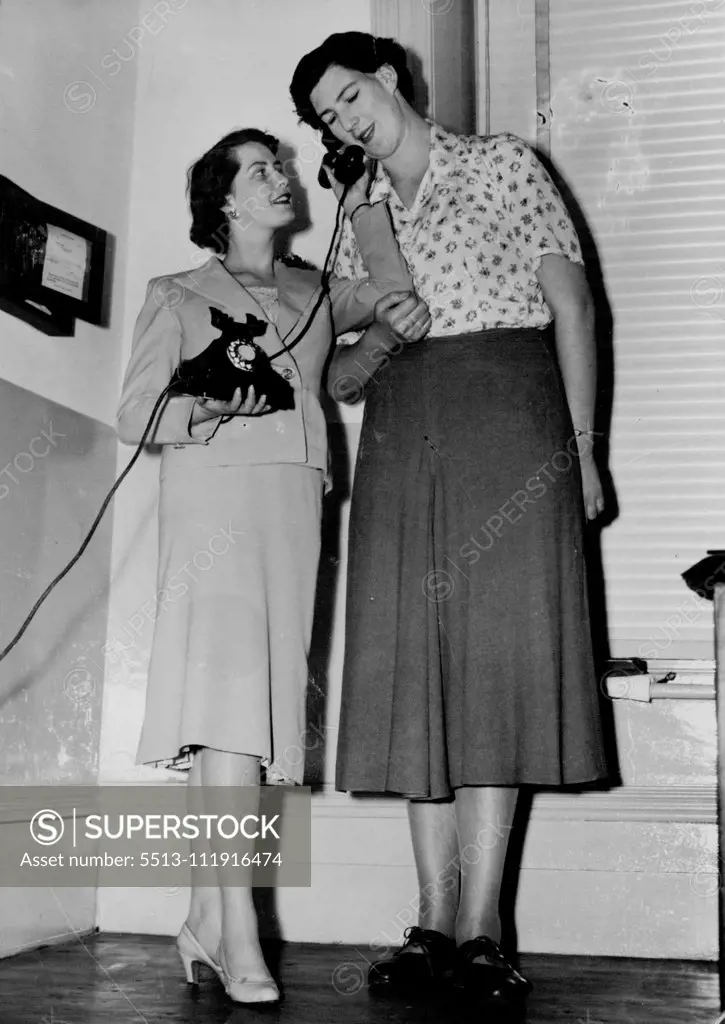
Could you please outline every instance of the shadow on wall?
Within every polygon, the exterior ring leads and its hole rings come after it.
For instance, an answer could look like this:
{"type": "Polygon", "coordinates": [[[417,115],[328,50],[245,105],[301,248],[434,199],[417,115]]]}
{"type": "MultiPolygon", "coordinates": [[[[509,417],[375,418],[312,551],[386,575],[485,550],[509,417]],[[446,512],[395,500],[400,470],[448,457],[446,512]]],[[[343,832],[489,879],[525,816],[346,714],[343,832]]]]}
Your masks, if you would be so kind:
{"type": "MultiPolygon", "coordinates": [[[[106,636],[113,514],[109,508],[83,556],[47,598],[15,648],[0,663],[0,772],[6,785],[94,782],[97,777],[103,673],[101,651],[106,636]]],[[[0,381],[0,524],[3,541],[0,557],[0,647],[11,640],[46,587],[77,551],[115,477],[117,441],[112,428],[4,381],[0,381]]]]}
{"type": "Polygon", "coordinates": [[[420,57],[407,49],[407,54],[408,58],[407,63],[413,79],[414,95],[413,108],[423,117],[429,116],[429,111],[430,93],[428,84],[424,76],[423,63],[420,57]]]}

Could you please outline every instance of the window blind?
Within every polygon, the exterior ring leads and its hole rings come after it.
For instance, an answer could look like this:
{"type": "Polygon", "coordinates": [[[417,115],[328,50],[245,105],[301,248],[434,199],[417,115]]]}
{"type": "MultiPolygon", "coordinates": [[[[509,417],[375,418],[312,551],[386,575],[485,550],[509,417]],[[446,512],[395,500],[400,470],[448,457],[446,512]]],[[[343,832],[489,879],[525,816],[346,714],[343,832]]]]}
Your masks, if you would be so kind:
{"type": "Polygon", "coordinates": [[[579,202],[594,239],[613,316],[614,395],[610,463],[620,515],[602,534],[611,653],[622,656],[713,659],[713,607],[687,589],[679,574],[711,548],[725,548],[725,0],[618,2],[611,0],[550,0],[551,157],[579,202]]]}

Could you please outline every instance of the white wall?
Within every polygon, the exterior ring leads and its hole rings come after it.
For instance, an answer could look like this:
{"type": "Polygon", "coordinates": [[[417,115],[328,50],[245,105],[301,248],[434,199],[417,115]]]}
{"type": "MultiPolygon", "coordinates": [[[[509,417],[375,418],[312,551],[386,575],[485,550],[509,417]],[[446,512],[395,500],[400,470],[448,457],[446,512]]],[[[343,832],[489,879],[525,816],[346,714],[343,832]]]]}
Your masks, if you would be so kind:
{"type": "Polygon", "coordinates": [[[138,22],[138,0],[110,4],[72,0],[4,0],[0,6],[0,172],[36,197],[107,231],[116,238],[116,268],[110,326],[104,329],[77,320],[74,338],[49,337],[0,310],[0,365],[4,379],[103,422],[109,422],[115,399],[121,355],[125,253],[132,146],[132,126],[136,68],[133,59],[124,65],[114,78],[100,64],[115,47],[125,55],[132,53],[122,42],[138,22]]]}
{"type": "MultiPolygon", "coordinates": [[[[132,61],[105,87],[92,76],[106,53],[138,22],[138,0],[111,5],[64,0],[2,0],[0,7],[0,172],[34,196],[105,229],[116,239],[115,283],[110,326],[104,329],[78,321],[74,338],[50,337],[0,311],[0,429],[4,458],[25,467],[2,495],[3,566],[0,575],[0,622],[5,643],[46,585],[77,548],[112,480],[116,444],[109,426],[118,385],[123,327],[123,296],[136,70],[132,61]],[[54,441],[44,458],[28,456],[28,445],[52,425],[54,441]],[[83,79],[94,81],[95,97],[83,79]]],[[[109,513],[84,558],[49,599],[0,671],[0,766],[5,784],[93,783],[97,774],[102,674],[90,677],[79,660],[99,650],[105,630],[112,519],[109,513]]],[[[0,956],[94,927],[95,890],[37,889],[0,889],[0,956]]],[[[0,822],[6,804],[0,791],[0,822]]]]}

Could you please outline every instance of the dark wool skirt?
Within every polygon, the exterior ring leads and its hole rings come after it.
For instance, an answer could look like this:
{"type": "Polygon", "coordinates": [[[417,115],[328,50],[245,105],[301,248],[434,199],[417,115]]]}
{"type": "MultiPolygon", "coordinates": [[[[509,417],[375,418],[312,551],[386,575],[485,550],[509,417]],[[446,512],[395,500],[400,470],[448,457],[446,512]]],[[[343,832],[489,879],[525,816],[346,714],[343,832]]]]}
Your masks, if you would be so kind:
{"type": "Polygon", "coordinates": [[[607,777],[586,595],[583,538],[584,517],[576,442],[550,332],[528,329],[490,331],[411,344],[394,357],[369,387],[355,473],[350,522],[345,655],[336,783],[341,790],[395,793],[433,799],[448,797],[457,786],[578,785],[607,777]]]}

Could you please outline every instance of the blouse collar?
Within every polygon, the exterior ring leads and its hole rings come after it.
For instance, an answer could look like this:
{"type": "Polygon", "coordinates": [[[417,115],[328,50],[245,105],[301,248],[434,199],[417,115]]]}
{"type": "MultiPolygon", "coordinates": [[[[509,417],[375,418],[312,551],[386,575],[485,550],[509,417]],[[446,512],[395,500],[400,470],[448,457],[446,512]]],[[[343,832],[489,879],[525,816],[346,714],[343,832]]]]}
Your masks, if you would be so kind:
{"type": "Polygon", "coordinates": [[[456,148],[458,141],[458,136],[427,118],[426,121],[430,128],[430,145],[428,166],[417,195],[416,200],[408,211],[400,201],[389,176],[382,163],[378,163],[376,176],[371,191],[371,201],[393,200],[407,216],[413,217],[420,206],[424,204],[436,188],[448,183],[456,167],[456,148]]]}

